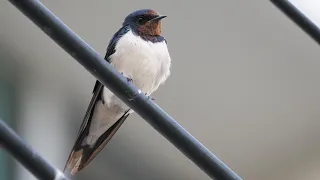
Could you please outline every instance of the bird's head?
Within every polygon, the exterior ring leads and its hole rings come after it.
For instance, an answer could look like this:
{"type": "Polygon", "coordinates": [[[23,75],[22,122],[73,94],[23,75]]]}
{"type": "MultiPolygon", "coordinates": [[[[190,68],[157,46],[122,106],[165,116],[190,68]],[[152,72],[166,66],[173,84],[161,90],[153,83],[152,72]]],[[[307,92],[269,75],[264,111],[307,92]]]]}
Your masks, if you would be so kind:
{"type": "Polygon", "coordinates": [[[158,14],[158,13],[153,10],[149,9],[142,9],[144,10],[140,10],[133,12],[126,17],[123,23],[123,26],[128,25],[135,31],[141,35],[148,36],[160,36],[161,32],[161,20],[167,16],[164,16],[158,14]]]}

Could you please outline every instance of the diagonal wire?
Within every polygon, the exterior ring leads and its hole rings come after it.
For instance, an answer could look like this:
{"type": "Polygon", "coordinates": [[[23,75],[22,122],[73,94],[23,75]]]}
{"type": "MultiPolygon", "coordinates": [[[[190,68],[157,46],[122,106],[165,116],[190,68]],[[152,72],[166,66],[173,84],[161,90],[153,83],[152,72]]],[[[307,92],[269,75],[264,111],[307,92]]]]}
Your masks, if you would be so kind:
{"type": "Polygon", "coordinates": [[[297,25],[315,41],[320,45],[320,28],[316,25],[307,17],[296,7],[290,1],[286,0],[269,0],[278,8],[291,20],[297,25]]]}
{"type": "Polygon", "coordinates": [[[76,60],[103,84],[107,87],[117,96],[150,124],[154,128],[168,140],[186,156],[205,172],[213,179],[230,180],[240,180],[241,178],[220,160],[171,117],[151,100],[146,96],[131,83],[130,83],[115,69],[108,63],[93,49],[71,30],[49,10],[37,0],[8,0],[53,40],[76,60]]]}
{"type": "Polygon", "coordinates": [[[0,119],[0,146],[4,148],[23,165],[34,175],[39,179],[44,180],[68,180],[61,171],[57,169],[42,157],[31,147],[12,130],[4,121],[0,119]]]}

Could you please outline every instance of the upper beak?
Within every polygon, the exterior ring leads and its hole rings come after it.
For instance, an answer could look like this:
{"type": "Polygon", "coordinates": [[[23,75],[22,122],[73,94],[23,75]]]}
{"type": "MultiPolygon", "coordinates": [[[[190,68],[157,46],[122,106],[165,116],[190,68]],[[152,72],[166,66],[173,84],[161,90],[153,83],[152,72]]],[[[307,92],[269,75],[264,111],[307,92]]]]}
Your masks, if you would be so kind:
{"type": "Polygon", "coordinates": [[[163,16],[165,15],[161,16],[158,16],[150,20],[153,21],[158,21],[168,16],[163,16]]]}

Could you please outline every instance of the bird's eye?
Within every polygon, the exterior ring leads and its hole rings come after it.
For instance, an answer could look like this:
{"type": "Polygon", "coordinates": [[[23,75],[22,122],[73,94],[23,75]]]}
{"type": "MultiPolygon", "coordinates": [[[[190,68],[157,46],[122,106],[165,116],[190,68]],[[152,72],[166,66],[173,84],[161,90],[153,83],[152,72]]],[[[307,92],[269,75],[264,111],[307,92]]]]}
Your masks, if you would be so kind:
{"type": "Polygon", "coordinates": [[[137,22],[139,23],[137,24],[142,24],[143,22],[143,18],[139,17],[141,18],[138,18],[137,22]]]}

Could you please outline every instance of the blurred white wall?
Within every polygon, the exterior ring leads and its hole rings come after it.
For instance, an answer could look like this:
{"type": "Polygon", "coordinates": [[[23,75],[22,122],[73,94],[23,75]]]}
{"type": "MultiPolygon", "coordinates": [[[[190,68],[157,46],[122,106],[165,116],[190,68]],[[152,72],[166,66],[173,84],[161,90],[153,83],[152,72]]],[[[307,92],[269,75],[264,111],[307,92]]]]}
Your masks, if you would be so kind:
{"type": "MultiPolygon", "coordinates": [[[[168,81],[154,95],[159,105],[244,179],[249,180],[319,179],[318,168],[320,161],[319,127],[320,87],[319,83],[320,55],[319,46],[270,3],[252,0],[242,1],[155,1],[140,0],[136,1],[83,1],[43,0],[42,2],[74,31],[103,56],[109,39],[120,26],[125,16],[132,11],[143,8],[152,8],[168,16],[163,23],[163,33],[166,38],[173,59],[172,74],[168,81]]],[[[0,68],[4,64],[13,64],[8,79],[20,75],[13,80],[18,91],[15,128],[24,139],[56,166],[62,169],[74,141],[83,116],[90,99],[95,80],[91,75],[8,2],[3,0],[0,5],[0,35],[1,51],[0,68]]],[[[134,113],[125,123],[106,147],[88,167],[77,175],[74,179],[175,179],[209,179],[204,173],[138,116],[134,113]]],[[[19,166],[13,180],[29,180],[34,179],[23,167],[19,166]]]]}

